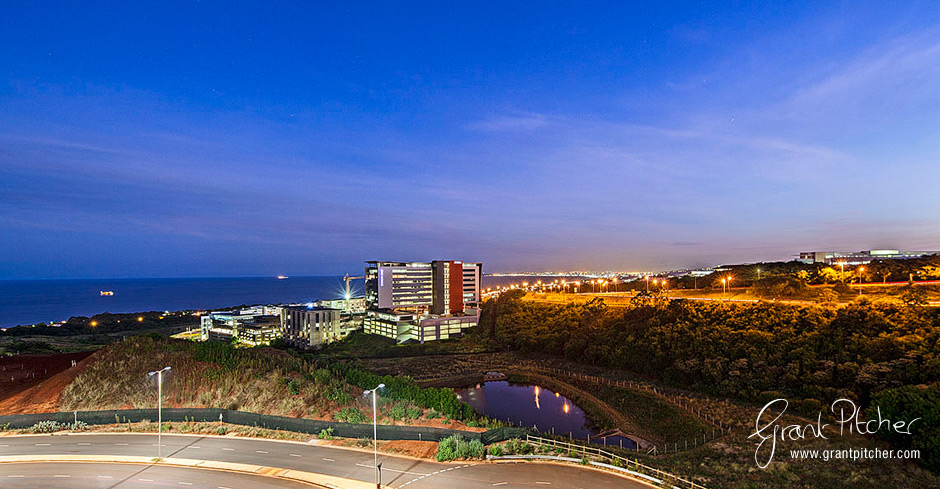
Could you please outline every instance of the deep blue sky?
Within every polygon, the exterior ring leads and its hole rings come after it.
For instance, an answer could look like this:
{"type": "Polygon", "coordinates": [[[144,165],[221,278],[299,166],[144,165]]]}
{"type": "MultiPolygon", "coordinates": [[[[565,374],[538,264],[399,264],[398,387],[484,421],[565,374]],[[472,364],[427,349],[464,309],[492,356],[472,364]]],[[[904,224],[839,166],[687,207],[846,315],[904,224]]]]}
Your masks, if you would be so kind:
{"type": "Polygon", "coordinates": [[[457,258],[486,261],[485,270],[582,269],[642,270],[789,258],[803,249],[940,248],[940,2],[867,2],[641,3],[381,2],[351,6],[221,2],[12,2],[0,8],[0,278],[272,275],[359,272],[363,260],[457,258]]]}

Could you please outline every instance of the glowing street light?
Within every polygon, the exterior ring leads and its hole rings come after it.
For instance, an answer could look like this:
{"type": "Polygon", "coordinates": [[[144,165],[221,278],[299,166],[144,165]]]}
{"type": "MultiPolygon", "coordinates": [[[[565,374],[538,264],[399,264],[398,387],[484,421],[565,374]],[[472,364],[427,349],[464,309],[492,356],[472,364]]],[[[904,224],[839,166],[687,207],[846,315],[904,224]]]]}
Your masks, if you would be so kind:
{"type": "Polygon", "coordinates": [[[376,488],[380,489],[380,469],[377,460],[377,419],[376,392],[377,390],[385,387],[384,382],[373,389],[364,391],[364,395],[372,394],[373,413],[374,443],[373,441],[374,451],[374,463],[376,483],[376,488]]]}
{"type": "Polygon", "coordinates": [[[168,366],[160,370],[156,371],[152,371],[148,373],[148,376],[157,375],[158,383],[158,459],[162,459],[162,374],[172,369],[168,366]]]}
{"type": "Polygon", "coordinates": [[[861,296],[862,292],[862,287],[863,273],[866,269],[863,267],[859,267],[858,270],[859,279],[859,283],[858,288],[859,296],[861,296]]]}

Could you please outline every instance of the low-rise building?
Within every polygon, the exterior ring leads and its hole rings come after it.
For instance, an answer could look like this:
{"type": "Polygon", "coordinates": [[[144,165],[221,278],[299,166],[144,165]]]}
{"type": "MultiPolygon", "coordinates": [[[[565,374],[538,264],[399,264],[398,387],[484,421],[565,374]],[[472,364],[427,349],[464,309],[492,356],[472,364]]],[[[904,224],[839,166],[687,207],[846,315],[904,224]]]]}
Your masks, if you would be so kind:
{"type": "Polygon", "coordinates": [[[234,339],[242,343],[253,345],[267,344],[280,336],[280,322],[277,316],[262,314],[266,311],[262,308],[253,308],[233,311],[215,311],[202,315],[200,321],[201,337],[203,341],[211,340],[224,341],[228,342],[234,339]]]}
{"type": "Polygon", "coordinates": [[[821,251],[803,252],[799,253],[798,261],[810,264],[817,263],[833,264],[843,262],[847,265],[861,265],[866,264],[874,260],[919,258],[930,255],[936,254],[940,254],[940,251],[906,251],[884,249],[880,250],[872,250],[855,252],[837,251],[821,251]]]}

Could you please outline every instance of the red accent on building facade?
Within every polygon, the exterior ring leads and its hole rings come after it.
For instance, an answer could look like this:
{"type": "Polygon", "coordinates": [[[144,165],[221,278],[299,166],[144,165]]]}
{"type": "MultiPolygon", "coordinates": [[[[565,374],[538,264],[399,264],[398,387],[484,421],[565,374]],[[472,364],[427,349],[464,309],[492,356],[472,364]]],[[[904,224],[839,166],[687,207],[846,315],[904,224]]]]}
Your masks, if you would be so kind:
{"type": "Polygon", "coordinates": [[[464,312],[463,297],[463,266],[462,262],[451,262],[449,265],[449,308],[451,315],[464,312]]]}

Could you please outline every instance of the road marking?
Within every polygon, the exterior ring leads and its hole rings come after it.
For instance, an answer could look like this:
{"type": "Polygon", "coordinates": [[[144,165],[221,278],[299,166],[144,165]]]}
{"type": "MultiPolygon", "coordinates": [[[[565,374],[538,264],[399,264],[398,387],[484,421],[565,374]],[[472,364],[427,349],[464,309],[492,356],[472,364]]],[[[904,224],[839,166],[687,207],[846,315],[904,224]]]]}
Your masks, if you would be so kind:
{"type": "Polygon", "coordinates": [[[139,481],[146,482],[152,482],[155,480],[149,479],[147,479],[141,478],[137,480],[139,481]]]}
{"type": "Polygon", "coordinates": [[[115,443],[116,446],[127,446],[130,444],[126,443],[115,443]]]}
{"type": "Polygon", "coordinates": [[[71,476],[67,474],[57,474],[53,476],[56,478],[68,478],[71,476]]]}
{"type": "MultiPolygon", "coordinates": [[[[396,472],[406,474],[418,475],[427,476],[433,474],[417,472],[404,471],[393,469],[383,467],[382,470],[385,471],[396,472]]],[[[363,467],[373,468],[375,466],[372,464],[366,464],[358,463],[355,465],[363,467]]],[[[442,471],[437,471],[440,472],[442,471]]]]}
{"type": "Polygon", "coordinates": [[[499,482],[501,483],[495,483],[491,485],[493,486],[499,486],[508,484],[508,482],[499,482]]]}
{"type": "Polygon", "coordinates": [[[24,478],[24,475],[9,475],[6,477],[13,478],[24,478]]]}
{"type": "Polygon", "coordinates": [[[87,442],[81,442],[83,443],[78,443],[79,446],[89,446],[92,444],[87,442]]]}
{"type": "Polygon", "coordinates": [[[231,489],[231,488],[224,486],[218,486],[218,489],[231,489]]]}
{"type": "Polygon", "coordinates": [[[99,475],[96,477],[103,479],[110,479],[114,478],[111,476],[103,475],[99,475]]]}
{"type": "Polygon", "coordinates": [[[50,446],[50,444],[48,443],[37,443],[34,445],[38,447],[41,446],[50,446]]]}
{"type": "Polygon", "coordinates": [[[290,453],[289,455],[295,457],[301,457],[301,455],[297,454],[290,453]]]}
{"type": "Polygon", "coordinates": [[[330,458],[323,458],[322,460],[331,462],[335,462],[335,460],[330,458]]]}
{"type": "Polygon", "coordinates": [[[267,454],[270,452],[261,450],[257,450],[254,452],[263,454],[267,454]]]}
{"type": "Polygon", "coordinates": [[[189,446],[191,447],[186,447],[189,448],[196,449],[200,449],[200,447],[198,446],[189,446]]]}
{"type": "Polygon", "coordinates": [[[236,450],[234,448],[224,447],[223,446],[222,450],[227,451],[232,451],[236,450]]]}
{"type": "Polygon", "coordinates": [[[181,481],[177,483],[181,485],[193,485],[193,483],[189,482],[183,482],[181,481]]]}
{"type": "Polygon", "coordinates": [[[538,481],[534,482],[537,484],[547,485],[551,485],[551,482],[538,481]]]}
{"type": "Polygon", "coordinates": [[[9,445],[7,444],[0,444],[0,447],[9,447],[9,445]]]}

